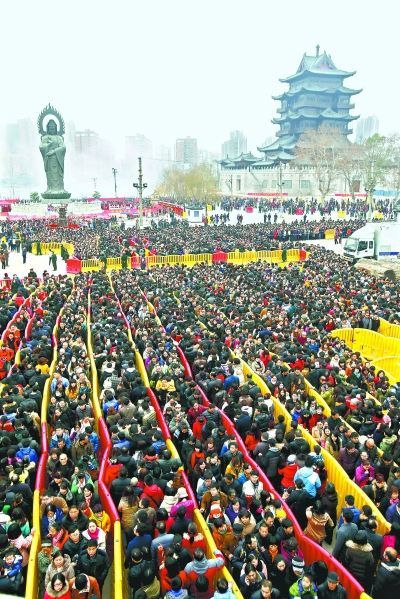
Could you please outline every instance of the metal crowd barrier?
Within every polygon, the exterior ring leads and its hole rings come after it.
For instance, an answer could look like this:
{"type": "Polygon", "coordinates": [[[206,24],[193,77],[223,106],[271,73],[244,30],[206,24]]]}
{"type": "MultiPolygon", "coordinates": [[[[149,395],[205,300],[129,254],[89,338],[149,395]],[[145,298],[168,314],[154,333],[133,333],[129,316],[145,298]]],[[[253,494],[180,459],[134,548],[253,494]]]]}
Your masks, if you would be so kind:
{"type": "MultiPolygon", "coordinates": [[[[298,541],[307,563],[315,561],[322,560],[329,564],[329,569],[337,572],[340,577],[341,582],[348,591],[348,599],[357,599],[362,596],[362,599],[370,599],[356,579],[346,570],[342,564],[332,557],[330,553],[311,539],[305,536],[296,519],[284,500],[280,498],[284,509],[287,515],[294,523],[295,535],[298,541]]],[[[271,484],[258,464],[251,458],[245,445],[242,439],[238,434],[232,422],[223,412],[219,410],[223,424],[229,435],[235,436],[238,446],[244,457],[245,461],[251,464],[253,468],[257,471],[265,489],[272,493],[278,498],[280,496],[271,484]]],[[[185,372],[190,376],[191,374],[191,368],[183,352],[178,345],[180,355],[185,372]]],[[[209,401],[203,389],[199,385],[197,387],[201,394],[204,405],[209,405],[209,401]]],[[[242,360],[244,374],[250,373],[256,375],[242,360]],[[244,371],[247,366],[247,372],[244,371]]],[[[257,381],[253,375],[253,380],[259,385],[258,379],[257,381]]],[[[329,480],[337,485],[337,480],[329,480]]],[[[267,391],[262,389],[260,390],[264,393],[267,391]]]]}
{"type": "Polygon", "coordinates": [[[349,348],[362,354],[364,358],[376,366],[377,370],[384,370],[389,380],[390,384],[394,384],[400,380],[400,340],[393,337],[387,337],[380,333],[366,329],[356,328],[352,329],[348,328],[331,330],[331,336],[344,340],[346,344],[349,348]]]}

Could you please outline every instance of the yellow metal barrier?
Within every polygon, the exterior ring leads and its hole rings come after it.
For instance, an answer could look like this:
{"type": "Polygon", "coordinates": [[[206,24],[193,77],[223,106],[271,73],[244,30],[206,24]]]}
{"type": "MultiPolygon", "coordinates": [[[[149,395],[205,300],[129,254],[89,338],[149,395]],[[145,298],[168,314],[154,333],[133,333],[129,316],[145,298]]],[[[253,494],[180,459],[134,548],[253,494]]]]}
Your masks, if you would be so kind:
{"type": "Polygon", "coordinates": [[[97,259],[90,259],[86,260],[82,261],[81,271],[84,272],[94,271],[98,271],[102,268],[103,264],[97,259]]]}
{"type": "MultiPolygon", "coordinates": [[[[40,242],[40,251],[42,255],[50,254],[52,250],[57,254],[61,254],[61,247],[63,246],[71,257],[74,253],[74,244],[67,242],[56,242],[44,243],[40,242]]],[[[32,247],[32,252],[34,255],[38,255],[37,246],[37,242],[33,242],[32,247]]]]}
{"type": "MultiPolygon", "coordinates": [[[[194,521],[202,535],[203,535],[206,542],[206,554],[208,559],[212,559],[215,558],[215,551],[217,548],[214,540],[210,532],[210,530],[204,518],[199,509],[194,509],[194,521]]],[[[221,574],[219,577],[217,574],[217,579],[223,576],[232,586],[232,590],[234,593],[237,599],[243,599],[243,596],[240,591],[236,583],[228,570],[226,566],[221,570],[221,574]]]]}
{"type": "Polygon", "coordinates": [[[124,549],[122,540],[121,525],[120,521],[116,521],[114,524],[114,559],[113,578],[112,583],[113,595],[115,599],[125,599],[130,596],[132,591],[128,583],[128,577],[123,575],[122,565],[125,558],[124,549]]]}
{"type": "Polygon", "coordinates": [[[115,257],[113,258],[107,258],[107,265],[106,263],[107,270],[120,270],[122,267],[122,262],[121,257],[115,257]]]}
{"type": "MultiPolygon", "coordinates": [[[[328,475],[328,480],[334,483],[339,498],[338,513],[340,512],[344,504],[344,499],[346,495],[350,494],[354,496],[356,506],[360,508],[364,505],[369,505],[376,516],[378,527],[380,534],[384,534],[390,529],[390,525],[383,516],[377,509],[375,505],[355,482],[351,480],[341,467],[339,463],[325,449],[321,449],[321,454],[323,458],[328,475]]],[[[260,388],[263,394],[269,393],[269,388],[261,377],[253,371],[247,363],[242,361],[244,375],[251,374],[254,381],[260,388]]],[[[272,396],[271,398],[274,404],[275,416],[282,415],[288,428],[290,426],[291,416],[284,406],[278,400],[272,396]]],[[[318,444],[306,429],[301,426],[302,435],[306,440],[312,449],[318,444]]]]}
{"type": "Polygon", "coordinates": [[[171,453],[172,458],[180,461],[180,457],[178,452],[176,448],[171,439],[166,439],[166,446],[167,448],[171,453]]]}
{"type": "MultiPolygon", "coordinates": [[[[211,264],[213,255],[209,253],[203,253],[201,254],[167,255],[168,256],[149,255],[146,259],[149,267],[172,265],[176,264],[190,266],[201,263],[211,264]]],[[[271,263],[282,263],[282,250],[276,250],[246,251],[243,252],[236,250],[227,254],[227,262],[233,264],[238,264],[243,265],[251,262],[262,261],[267,261],[271,263]]],[[[286,262],[290,262],[299,261],[299,249],[289,249],[287,252],[287,258],[286,262]]]]}
{"type": "Polygon", "coordinates": [[[38,490],[35,490],[33,496],[33,512],[32,521],[35,531],[33,535],[32,542],[29,553],[29,557],[27,569],[26,587],[25,594],[26,599],[32,599],[37,596],[39,587],[38,555],[41,545],[41,529],[40,506],[40,494],[38,490]]]}
{"type": "Polygon", "coordinates": [[[103,415],[100,404],[99,397],[99,388],[98,375],[96,366],[93,354],[92,339],[91,322],[91,297],[89,292],[88,302],[87,323],[87,344],[88,356],[90,360],[91,369],[92,389],[92,399],[93,411],[95,419],[96,424],[103,415]]]}
{"type": "Polygon", "coordinates": [[[354,351],[360,352],[365,359],[372,362],[379,370],[384,370],[389,380],[390,384],[393,384],[400,380],[400,339],[391,338],[370,330],[357,328],[353,329],[345,328],[347,329],[336,329],[331,332],[331,336],[344,340],[347,346],[354,351]],[[386,367],[383,366],[383,359],[387,358],[386,367]]]}
{"type": "Polygon", "coordinates": [[[390,322],[382,318],[380,320],[379,333],[385,336],[400,339],[400,325],[394,323],[390,323],[390,322]]]}

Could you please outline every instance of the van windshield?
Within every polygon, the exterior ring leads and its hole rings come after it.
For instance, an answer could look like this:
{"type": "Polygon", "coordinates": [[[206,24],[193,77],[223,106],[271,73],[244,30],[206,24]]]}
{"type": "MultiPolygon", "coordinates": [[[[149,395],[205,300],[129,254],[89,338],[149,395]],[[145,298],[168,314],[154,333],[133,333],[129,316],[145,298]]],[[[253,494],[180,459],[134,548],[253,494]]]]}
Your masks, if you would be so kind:
{"type": "Polygon", "coordinates": [[[354,252],[357,248],[358,243],[358,239],[354,238],[350,238],[346,240],[344,249],[348,251],[354,252]]]}

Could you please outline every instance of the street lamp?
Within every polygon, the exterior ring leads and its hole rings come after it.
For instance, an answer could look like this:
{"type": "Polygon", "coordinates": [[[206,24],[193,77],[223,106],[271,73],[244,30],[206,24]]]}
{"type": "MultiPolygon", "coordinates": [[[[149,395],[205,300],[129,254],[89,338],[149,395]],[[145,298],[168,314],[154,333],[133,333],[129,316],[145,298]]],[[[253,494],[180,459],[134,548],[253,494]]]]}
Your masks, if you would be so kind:
{"type": "Polygon", "coordinates": [[[142,164],[142,159],[140,156],[138,159],[139,166],[138,167],[138,183],[133,183],[133,187],[137,189],[139,194],[139,229],[141,229],[143,225],[143,189],[147,188],[147,183],[143,183],[142,164]]]}
{"type": "Polygon", "coordinates": [[[118,172],[116,168],[113,167],[112,170],[113,175],[114,179],[114,185],[115,197],[117,197],[117,182],[116,178],[117,172],[118,172]]]}

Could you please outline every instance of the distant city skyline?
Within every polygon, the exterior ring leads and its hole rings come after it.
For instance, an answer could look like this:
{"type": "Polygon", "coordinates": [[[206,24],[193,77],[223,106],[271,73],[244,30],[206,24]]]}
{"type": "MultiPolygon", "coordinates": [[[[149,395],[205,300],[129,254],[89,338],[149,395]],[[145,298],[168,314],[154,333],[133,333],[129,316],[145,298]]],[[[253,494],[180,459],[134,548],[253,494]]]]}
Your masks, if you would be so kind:
{"type": "Polygon", "coordinates": [[[277,129],[269,122],[277,109],[271,96],[282,91],[279,79],[292,73],[303,53],[310,53],[318,44],[335,58],[336,63],[358,72],[351,84],[364,90],[357,100],[356,111],[362,117],[377,114],[383,135],[400,130],[400,120],[396,94],[390,92],[389,83],[393,78],[393,57],[397,55],[397,26],[400,6],[388,0],[382,0],[378,7],[369,0],[365,0],[362,12],[359,4],[338,0],[326,13],[317,0],[308,0],[306,11],[303,4],[290,0],[286,3],[285,38],[291,43],[282,43],[282,29],[271,25],[279,13],[278,8],[261,0],[254,0],[246,9],[236,0],[205,0],[201,3],[188,3],[183,0],[173,0],[167,3],[156,0],[140,3],[118,0],[112,10],[105,0],[80,2],[72,0],[63,6],[57,24],[57,52],[42,32],[55,30],[54,4],[48,0],[42,0],[39,12],[35,3],[23,0],[17,3],[7,3],[2,10],[3,22],[18,22],[18,45],[13,27],[5,27],[0,38],[0,50],[7,59],[2,66],[2,110],[0,116],[0,127],[24,117],[34,118],[49,101],[63,114],[65,121],[74,120],[77,130],[91,129],[117,146],[123,143],[125,136],[140,131],[156,145],[173,146],[175,139],[190,135],[198,139],[198,147],[218,151],[229,132],[238,129],[246,135],[248,149],[255,149],[267,137],[275,136],[277,129]],[[385,31],[385,47],[370,43],[379,31],[385,31]],[[239,33],[232,58],[232,31],[239,33]],[[76,40],[87,40],[86,44],[72,43],[71,32],[76,40]],[[132,23],[140,24],[132,38],[132,23]],[[88,40],[95,30],[96,44],[88,40]],[[349,33],[349,24],[357,25],[349,33]]]}

